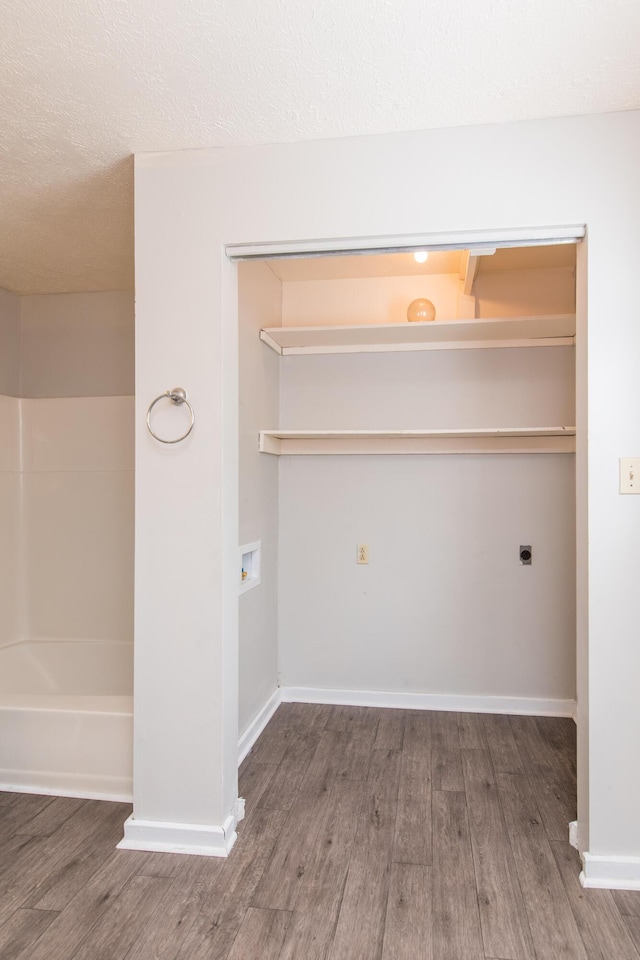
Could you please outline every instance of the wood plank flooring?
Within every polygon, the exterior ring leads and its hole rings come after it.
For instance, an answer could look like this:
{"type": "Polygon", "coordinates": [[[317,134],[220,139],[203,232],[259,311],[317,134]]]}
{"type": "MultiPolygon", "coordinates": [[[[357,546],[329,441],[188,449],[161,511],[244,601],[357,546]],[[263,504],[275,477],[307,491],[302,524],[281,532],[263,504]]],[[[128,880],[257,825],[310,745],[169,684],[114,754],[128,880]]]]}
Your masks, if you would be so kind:
{"type": "Polygon", "coordinates": [[[0,960],[640,960],[640,893],[581,889],[578,856],[566,841],[568,821],[575,818],[575,727],[567,720],[288,704],[282,705],[241,768],[240,793],[246,798],[247,816],[229,860],[116,851],[128,805],[0,793],[0,960]]]}

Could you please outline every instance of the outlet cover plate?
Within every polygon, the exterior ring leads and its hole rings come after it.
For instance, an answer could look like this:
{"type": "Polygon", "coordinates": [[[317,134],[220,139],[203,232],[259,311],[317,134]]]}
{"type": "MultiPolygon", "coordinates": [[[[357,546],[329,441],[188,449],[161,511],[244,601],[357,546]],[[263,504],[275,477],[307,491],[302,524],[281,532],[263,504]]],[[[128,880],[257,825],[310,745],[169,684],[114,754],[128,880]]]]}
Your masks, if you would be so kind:
{"type": "Polygon", "coordinates": [[[640,494],[640,457],[626,457],[620,459],[620,494],[640,494]]]}

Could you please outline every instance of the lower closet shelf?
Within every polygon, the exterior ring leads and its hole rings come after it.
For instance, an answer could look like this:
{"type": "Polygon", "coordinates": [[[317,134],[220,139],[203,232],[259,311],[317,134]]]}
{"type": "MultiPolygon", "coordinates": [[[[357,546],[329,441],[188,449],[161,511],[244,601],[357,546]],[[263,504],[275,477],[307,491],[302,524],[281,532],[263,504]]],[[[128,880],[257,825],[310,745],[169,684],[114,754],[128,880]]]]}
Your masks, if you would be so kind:
{"type": "Polygon", "coordinates": [[[275,455],[431,454],[558,453],[575,453],[575,427],[571,426],[529,428],[494,428],[447,430],[309,430],[261,430],[259,437],[259,452],[275,455]]]}

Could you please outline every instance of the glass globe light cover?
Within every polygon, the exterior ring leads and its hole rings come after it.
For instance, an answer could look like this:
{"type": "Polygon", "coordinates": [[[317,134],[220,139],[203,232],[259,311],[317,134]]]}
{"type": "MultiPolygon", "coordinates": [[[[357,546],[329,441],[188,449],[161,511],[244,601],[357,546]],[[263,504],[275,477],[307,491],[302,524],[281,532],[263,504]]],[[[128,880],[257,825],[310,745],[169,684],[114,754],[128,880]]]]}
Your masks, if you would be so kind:
{"type": "Polygon", "coordinates": [[[410,303],[407,310],[407,317],[409,322],[425,322],[435,320],[436,312],[433,303],[427,299],[419,298],[410,303]]]}

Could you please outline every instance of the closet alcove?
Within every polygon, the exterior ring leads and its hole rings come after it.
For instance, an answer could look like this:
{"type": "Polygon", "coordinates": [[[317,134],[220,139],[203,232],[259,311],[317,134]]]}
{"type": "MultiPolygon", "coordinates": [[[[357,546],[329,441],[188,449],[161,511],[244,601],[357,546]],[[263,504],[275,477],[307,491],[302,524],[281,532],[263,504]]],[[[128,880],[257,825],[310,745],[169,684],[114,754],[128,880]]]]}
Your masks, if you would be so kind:
{"type": "Polygon", "coordinates": [[[240,597],[240,731],[244,730],[278,684],[290,699],[449,709],[568,715],[575,704],[575,244],[492,250],[478,257],[465,250],[434,251],[422,265],[407,253],[264,260],[239,264],[240,450],[240,543],[261,541],[261,584],[240,597]],[[417,297],[429,298],[437,309],[434,323],[407,323],[406,308],[417,297]],[[369,563],[356,563],[358,545],[368,545],[369,563]],[[531,545],[531,565],[519,562],[522,544],[531,545]]]}

